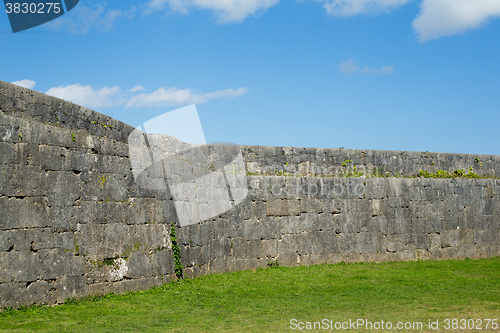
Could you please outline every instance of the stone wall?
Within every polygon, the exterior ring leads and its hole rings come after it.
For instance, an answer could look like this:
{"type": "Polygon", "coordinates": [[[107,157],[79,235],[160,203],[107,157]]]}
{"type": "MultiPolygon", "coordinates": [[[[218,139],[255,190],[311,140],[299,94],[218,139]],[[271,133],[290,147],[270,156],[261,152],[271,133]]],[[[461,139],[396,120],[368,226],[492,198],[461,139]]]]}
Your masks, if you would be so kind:
{"type": "Polygon", "coordinates": [[[370,262],[480,258],[500,256],[500,180],[492,179],[467,180],[463,179],[364,178],[250,176],[248,181],[251,188],[248,199],[233,211],[200,224],[188,226],[181,229],[182,249],[181,253],[187,276],[263,267],[278,261],[279,265],[290,266],[345,262],[370,262]]]}
{"type": "Polygon", "coordinates": [[[500,156],[475,154],[461,154],[420,152],[343,149],[308,148],[281,147],[242,146],[243,155],[247,165],[248,172],[257,174],[278,175],[283,173],[298,176],[336,176],[341,175],[347,170],[342,165],[347,159],[347,169],[352,169],[353,164],[358,171],[370,174],[377,173],[379,177],[386,174],[390,176],[407,176],[416,175],[421,170],[433,173],[439,170],[453,171],[459,169],[466,169],[473,168],[473,172],[483,176],[500,177],[500,156]]]}
{"type": "Polygon", "coordinates": [[[96,112],[35,92],[1,82],[0,87],[0,302],[0,308],[37,303],[59,303],[70,297],[80,297],[93,294],[118,293],[149,288],[169,281],[175,276],[170,237],[170,223],[176,222],[171,199],[165,191],[144,190],[136,186],[131,172],[126,134],[133,128],[96,112]]]}
{"type": "MultiPolygon", "coordinates": [[[[351,160],[346,167],[402,175],[416,174],[420,169],[431,171],[473,168],[479,174],[500,177],[500,157],[496,156],[357,150],[241,146],[244,162],[250,174],[247,178],[249,193],[242,203],[222,214],[189,226],[176,228],[184,273],[188,277],[204,274],[264,267],[275,262],[288,266],[341,262],[476,258],[500,256],[500,179],[451,179],[332,177],[345,171],[344,161],[351,160]]],[[[132,170],[128,140],[132,127],[97,112],[49,96],[0,81],[0,308],[38,303],[52,304],[63,302],[66,298],[150,288],[176,278],[170,231],[170,223],[179,224],[172,196],[168,190],[148,190],[137,186],[132,170]]]]}

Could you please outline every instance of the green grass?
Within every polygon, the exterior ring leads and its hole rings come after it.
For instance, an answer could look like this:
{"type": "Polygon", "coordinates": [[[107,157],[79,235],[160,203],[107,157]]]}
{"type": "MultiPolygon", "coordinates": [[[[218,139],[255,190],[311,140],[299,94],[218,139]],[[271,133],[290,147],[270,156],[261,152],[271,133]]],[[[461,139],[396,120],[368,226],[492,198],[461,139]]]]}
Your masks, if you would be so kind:
{"type": "Polygon", "coordinates": [[[267,332],[300,331],[290,329],[290,319],[306,322],[320,321],[326,318],[334,322],[362,318],[372,321],[420,321],[427,325],[429,319],[439,321],[440,329],[430,332],[452,332],[457,330],[443,330],[444,319],[500,319],[500,258],[479,260],[402,262],[375,264],[352,264],[320,265],[294,268],[278,267],[248,271],[213,275],[177,282],[147,291],[117,296],[93,297],[54,307],[41,306],[20,310],[11,310],[0,314],[0,332],[193,332],[216,331],[245,332],[267,332]]]}

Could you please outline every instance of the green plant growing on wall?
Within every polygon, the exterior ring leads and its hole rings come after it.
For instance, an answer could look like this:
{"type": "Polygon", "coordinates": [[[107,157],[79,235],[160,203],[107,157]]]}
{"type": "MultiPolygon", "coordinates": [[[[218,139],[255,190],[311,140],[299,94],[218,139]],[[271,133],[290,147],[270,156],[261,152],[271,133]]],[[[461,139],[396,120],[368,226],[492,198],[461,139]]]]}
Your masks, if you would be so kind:
{"type": "Polygon", "coordinates": [[[180,254],[180,249],[177,243],[175,227],[175,225],[172,221],[171,226],[171,233],[170,231],[172,247],[173,255],[175,262],[175,272],[178,279],[182,279],[183,277],[183,268],[181,259],[180,254]]]}
{"type": "Polygon", "coordinates": [[[477,162],[480,166],[481,168],[483,166],[481,161],[480,161],[479,157],[476,156],[474,160],[476,161],[474,162],[477,162]]]}
{"type": "Polygon", "coordinates": [[[79,256],[80,255],[79,250],[80,252],[80,248],[78,244],[77,243],[77,237],[78,236],[74,235],[74,248],[73,250],[69,249],[67,249],[64,251],[65,253],[69,252],[73,252],[75,256],[79,256]]]}
{"type": "Polygon", "coordinates": [[[354,165],[352,166],[352,170],[350,171],[347,170],[347,165],[348,163],[352,163],[352,160],[346,160],[340,165],[345,169],[342,169],[342,177],[361,177],[365,173],[357,171],[356,166],[354,165]]]}
{"type": "Polygon", "coordinates": [[[243,169],[243,167],[235,168],[237,167],[233,164],[228,168],[230,169],[230,173],[236,175],[243,169]]]}
{"type": "Polygon", "coordinates": [[[277,259],[275,262],[268,262],[267,265],[269,268],[275,267],[279,267],[279,263],[277,259]]]}
{"type": "Polygon", "coordinates": [[[206,169],[210,171],[211,171],[215,172],[216,170],[215,166],[214,165],[212,161],[207,167],[206,169]]]}
{"type": "Polygon", "coordinates": [[[341,165],[341,166],[346,167],[347,165],[347,163],[352,163],[352,160],[345,160],[341,165]]]}
{"type": "Polygon", "coordinates": [[[95,266],[93,267],[101,268],[105,266],[112,267],[115,269],[118,269],[118,264],[117,266],[116,260],[120,258],[121,257],[117,256],[113,258],[105,258],[102,260],[88,260],[95,266]]]}
{"type": "Polygon", "coordinates": [[[437,170],[436,173],[431,173],[427,171],[420,170],[418,174],[417,173],[417,177],[426,178],[469,178],[467,179],[484,178],[479,175],[473,172],[472,173],[472,168],[470,168],[468,173],[466,170],[462,169],[458,169],[451,172],[446,171],[442,170],[437,170]]]}
{"type": "Polygon", "coordinates": [[[71,136],[72,134],[72,141],[75,141],[76,139],[75,134],[72,133],[71,136]]]}
{"type": "Polygon", "coordinates": [[[104,187],[104,185],[107,179],[107,176],[104,175],[100,176],[98,175],[99,180],[101,188],[102,187],[104,187]]]}
{"type": "Polygon", "coordinates": [[[191,165],[193,165],[193,162],[192,162],[185,158],[181,158],[181,162],[182,161],[191,165]]]}
{"type": "Polygon", "coordinates": [[[275,175],[280,176],[286,176],[285,172],[283,171],[281,171],[275,170],[275,175]]]}

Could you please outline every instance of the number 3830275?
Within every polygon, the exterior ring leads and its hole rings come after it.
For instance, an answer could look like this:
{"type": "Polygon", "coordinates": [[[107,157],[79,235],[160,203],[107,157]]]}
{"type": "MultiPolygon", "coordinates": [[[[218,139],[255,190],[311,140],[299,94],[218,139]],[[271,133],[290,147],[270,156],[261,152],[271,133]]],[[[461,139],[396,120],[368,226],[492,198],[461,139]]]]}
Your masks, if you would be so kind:
{"type": "Polygon", "coordinates": [[[21,13],[24,14],[30,13],[31,14],[46,14],[53,13],[57,14],[61,12],[60,3],[5,3],[7,15],[12,13],[17,14],[21,13]]]}

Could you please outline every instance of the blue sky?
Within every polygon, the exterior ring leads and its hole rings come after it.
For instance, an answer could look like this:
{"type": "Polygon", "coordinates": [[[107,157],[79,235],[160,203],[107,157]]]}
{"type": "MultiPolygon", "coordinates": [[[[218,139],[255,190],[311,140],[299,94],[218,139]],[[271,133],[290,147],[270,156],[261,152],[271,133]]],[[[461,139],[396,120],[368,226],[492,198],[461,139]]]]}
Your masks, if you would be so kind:
{"type": "Polygon", "coordinates": [[[425,151],[500,155],[500,38],[500,0],[179,0],[103,1],[82,0],[71,12],[51,22],[24,32],[12,34],[6,14],[0,14],[0,80],[13,82],[75,102],[136,126],[168,111],[192,104],[196,105],[207,142],[227,142],[254,145],[425,151]]]}

